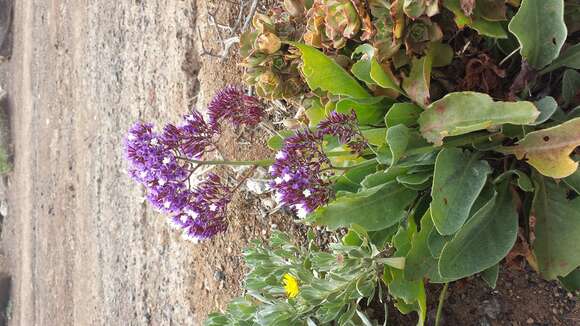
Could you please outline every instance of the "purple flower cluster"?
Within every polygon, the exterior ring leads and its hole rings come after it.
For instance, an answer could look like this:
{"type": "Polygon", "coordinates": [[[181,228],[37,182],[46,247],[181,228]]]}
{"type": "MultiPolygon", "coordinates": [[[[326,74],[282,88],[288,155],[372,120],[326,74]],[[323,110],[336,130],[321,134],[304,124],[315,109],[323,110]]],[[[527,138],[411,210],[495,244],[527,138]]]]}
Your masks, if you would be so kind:
{"type": "Polygon", "coordinates": [[[293,136],[286,138],[283,148],[277,153],[275,162],[270,168],[270,173],[274,179],[270,185],[275,192],[275,197],[277,201],[295,210],[298,216],[302,218],[328,202],[333,195],[329,185],[328,177],[332,175],[332,165],[323,150],[323,138],[328,135],[337,137],[341,143],[346,144],[355,152],[361,153],[368,144],[358,129],[355,111],[350,115],[333,112],[328,118],[320,123],[316,132],[308,130],[299,131],[293,136]]]}
{"type": "Polygon", "coordinates": [[[208,109],[210,125],[217,126],[223,120],[228,120],[236,126],[244,125],[253,126],[257,124],[261,121],[265,114],[264,106],[258,98],[253,96],[247,95],[241,87],[229,85],[217,93],[210,103],[208,109]]]}
{"type": "Polygon", "coordinates": [[[322,150],[322,138],[320,134],[307,130],[303,130],[286,139],[283,149],[277,153],[275,162],[270,168],[270,173],[274,179],[270,185],[275,191],[275,196],[277,201],[295,210],[299,217],[303,218],[318,207],[327,203],[331,194],[324,169],[331,163],[322,150]]]}
{"type": "Polygon", "coordinates": [[[193,111],[191,114],[184,117],[184,121],[182,125],[178,127],[171,124],[166,125],[163,132],[163,140],[166,145],[175,150],[179,150],[185,157],[197,159],[201,157],[208,149],[212,149],[213,140],[219,131],[218,129],[205,122],[203,117],[198,111],[193,111]]]}
{"type": "Polygon", "coordinates": [[[125,154],[130,164],[129,175],[147,188],[147,198],[156,209],[173,215],[170,221],[173,225],[181,229],[186,238],[195,241],[209,238],[220,232],[225,231],[227,227],[226,214],[227,208],[234,191],[222,183],[219,176],[209,172],[205,180],[192,188],[190,179],[200,162],[205,154],[216,149],[214,144],[220,132],[220,121],[228,120],[237,126],[241,124],[256,125],[264,115],[262,103],[256,98],[245,94],[242,88],[232,86],[228,86],[217,94],[211,102],[209,109],[209,123],[197,110],[185,116],[180,125],[167,124],[161,133],[154,132],[152,124],[138,122],[130,130],[125,140],[125,154]]]}
{"type": "Polygon", "coordinates": [[[349,114],[344,114],[336,112],[331,112],[327,118],[319,123],[317,127],[319,133],[326,135],[330,135],[338,137],[340,143],[348,145],[353,153],[362,153],[368,145],[366,140],[358,128],[357,116],[354,110],[349,114]]]}
{"type": "Polygon", "coordinates": [[[193,190],[189,199],[180,213],[174,216],[171,220],[171,224],[179,229],[184,230],[184,237],[195,242],[202,239],[207,239],[218,233],[223,232],[227,229],[227,225],[224,219],[226,215],[227,206],[231,200],[233,194],[230,188],[222,184],[219,176],[210,172],[206,179],[202,182],[193,190]]]}

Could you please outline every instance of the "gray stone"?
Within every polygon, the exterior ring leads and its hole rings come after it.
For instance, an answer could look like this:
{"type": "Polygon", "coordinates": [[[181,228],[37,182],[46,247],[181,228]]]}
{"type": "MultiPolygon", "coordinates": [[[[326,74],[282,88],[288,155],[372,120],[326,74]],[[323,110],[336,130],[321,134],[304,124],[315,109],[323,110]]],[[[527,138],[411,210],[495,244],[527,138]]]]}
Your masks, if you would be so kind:
{"type": "Polygon", "coordinates": [[[484,314],[488,317],[493,320],[496,320],[499,316],[500,315],[502,310],[501,305],[497,298],[492,298],[489,300],[484,300],[481,305],[484,314]]]}

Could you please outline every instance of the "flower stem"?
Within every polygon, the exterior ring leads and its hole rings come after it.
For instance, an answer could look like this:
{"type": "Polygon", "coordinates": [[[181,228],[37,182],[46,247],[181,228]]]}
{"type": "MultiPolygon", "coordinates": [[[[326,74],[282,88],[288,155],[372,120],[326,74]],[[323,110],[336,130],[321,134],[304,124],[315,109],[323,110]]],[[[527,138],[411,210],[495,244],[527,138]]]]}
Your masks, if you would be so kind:
{"type": "Polygon", "coordinates": [[[449,283],[445,283],[445,284],[440,294],[439,299],[436,315],[435,326],[439,326],[441,321],[441,316],[443,307],[445,300],[448,287],[449,283]]]}
{"type": "Polygon", "coordinates": [[[203,165],[219,165],[242,166],[268,166],[272,165],[275,161],[266,159],[267,160],[198,160],[190,159],[182,157],[178,157],[178,158],[194,164],[203,165]]]}

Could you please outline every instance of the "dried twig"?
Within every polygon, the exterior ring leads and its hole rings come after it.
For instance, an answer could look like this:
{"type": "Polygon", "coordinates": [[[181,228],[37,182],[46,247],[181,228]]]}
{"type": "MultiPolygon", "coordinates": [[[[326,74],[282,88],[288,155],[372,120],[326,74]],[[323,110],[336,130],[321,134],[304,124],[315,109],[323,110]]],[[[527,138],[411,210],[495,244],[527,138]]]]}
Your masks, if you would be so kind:
{"type": "MultiPolygon", "coordinates": [[[[219,40],[218,41],[221,49],[216,53],[210,49],[209,51],[205,46],[200,27],[197,28],[202,50],[200,54],[202,56],[209,56],[219,58],[223,60],[228,57],[231,47],[240,42],[240,38],[237,35],[245,31],[249,28],[253,17],[257,11],[259,0],[253,0],[250,4],[250,8],[243,25],[240,27],[244,12],[247,5],[247,0],[239,0],[237,3],[240,7],[239,13],[235,23],[232,26],[219,23],[217,17],[217,13],[219,9],[219,6],[214,7],[213,10],[208,10],[207,22],[209,26],[213,28],[219,40]],[[225,38],[222,34],[224,31],[231,36],[225,38]]],[[[226,2],[232,3],[230,0],[226,2]]]]}

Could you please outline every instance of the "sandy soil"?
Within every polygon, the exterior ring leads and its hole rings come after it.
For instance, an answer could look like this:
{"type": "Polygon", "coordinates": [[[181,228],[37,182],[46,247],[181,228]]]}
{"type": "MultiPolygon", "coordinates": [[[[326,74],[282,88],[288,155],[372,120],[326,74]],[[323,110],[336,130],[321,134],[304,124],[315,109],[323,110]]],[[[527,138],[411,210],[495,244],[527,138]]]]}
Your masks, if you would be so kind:
{"type": "MultiPolygon", "coordinates": [[[[16,2],[14,26],[15,45],[12,60],[0,68],[1,82],[9,92],[15,169],[8,179],[10,212],[5,220],[1,246],[7,262],[2,268],[13,277],[10,325],[196,325],[211,311],[221,306],[239,292],[239,279],[243,276],[240,255],[247,238],[266,236],[272,220],[245,213],[255,211],[256,199],[250,195],[238,199],[231,208],[236,215],[230,232],[209,242],[196,246],[183,240],[165,224],[163,217],[151,210],[142,200],[143,190],[126,176],[121,145],[123,134],[137,118],[162,123],[176,119],[196,103],[203,105],[216,88],[240,77],[235,64],[211,58],[200,64],[196,24],[197,17],[206,17],[208,1],[134,1],[25,0],[16,2]]],[[[266,155],[256,136],[246,135],[254,150],[239,148],[247,155],[266,155]]],[[[198,25],[203,35],[213,37],[204,18],[198,25]]]]}
{"type": "MultiPolygon", "coordinates": [[[[126,176],[121,146],[122,135],[137,118],[157,122],[175,121],[193,105],[203,108],[214,91],[229,82],[239,81],[240,76],[235,57],[226,61],[200,56],[201,44],[196,28],[200,29],[204,44],[215,45],[217,37],[206,21],[210,0],[145,1],[23,0],[16,2],[14,26],[14,51],[11,61],[0,66],[0,85],[8,89],[14,150],[14,168],[0,192],[8,195],[9,211],[3,221],[0,248],[0,274],[12,276],[10,308],[9,325],[198,325],[210,311],[224,307],[231,297],[239,294],[243,270],[241,250],[251,238],[266,238],[274,224],[283,229],[292,228],[289,217],[265,215],[258,197],[247,193],[239,194],[231,208],[232,225],[228,233],[196,246],[182,239],[143,201],[144,191],[126,176]]],[[[524,324],[533,317],[532,324],[574,324],[579,320],[577,302],[553,285],[534,279],[533,283],[519,284],[509,278],[495,293],[476,280],[455,284],[449,290],[453,297],[445,311],[449,314],[448,325],[489,324],[524,324]],[[567,307],[557,305],[565,298],[567,307]],[[531,309],[518,309],[525,304],[531,309]]],[[[261,135],[251,130],[229,130],[224,138],[225,155],[238,159],[265,157],[268,153],[261,135]],[[241,141],[242,146],[233,145],[233,139],[241,141]]],[[[219,1],[223,7],[216,16],[228,23],[236,16],[240,9],[226,1],[219,1]]],[[[511,279],[525,278],[523,273],[510,274],[511,279]]],[[[437,301],[437,287],[429,297],[437,301]]]]}

